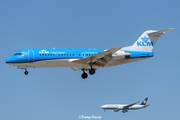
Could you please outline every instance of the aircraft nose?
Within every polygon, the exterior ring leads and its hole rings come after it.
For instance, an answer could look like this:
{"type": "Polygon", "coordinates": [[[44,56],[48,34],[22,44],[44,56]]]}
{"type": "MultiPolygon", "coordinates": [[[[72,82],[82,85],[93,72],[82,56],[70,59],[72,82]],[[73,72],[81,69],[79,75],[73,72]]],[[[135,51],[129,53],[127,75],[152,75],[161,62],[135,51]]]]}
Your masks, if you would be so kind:
{"type": "Polygon", "coordinates": [[[11,58],[7,58],[5,62],[7,63],[5,64],[13,63],[13,59],[10,57],[11,58]]]}
{"type": "Polygon", "coordinates": [[[101,108],[102,110],[104,107],[104,105],[102,105],[101,108]]]}

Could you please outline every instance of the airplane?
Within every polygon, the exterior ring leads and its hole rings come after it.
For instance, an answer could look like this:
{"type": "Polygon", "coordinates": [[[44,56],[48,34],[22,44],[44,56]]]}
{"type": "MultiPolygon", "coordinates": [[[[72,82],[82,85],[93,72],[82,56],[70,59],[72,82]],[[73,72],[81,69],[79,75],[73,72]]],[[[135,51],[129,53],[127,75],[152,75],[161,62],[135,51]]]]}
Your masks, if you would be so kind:
{"type": "Polygon", "coordinates": [[[136,104],[140,101],[130,104],[109,104],[103,105],[102,104],[101,109],[104,109],[104,111],[107,110],[114,110],[114,112],[119,112],[117,111],[122,110],[122,113],[125,113],[129,111],[127,110],[135,110],[145,108],[148,106],[149,106],[151,105],[146,105],[148,98],[145,98],[142,102],[141,104],[136,104]]]}
{"type": "Polygon", "coordinates": [[[84,80],[85,79],[89,76],[88,75],[85,71],[89,71],[90,76],[91,75],[95,74],[96,70],[100,68],[109,67],[120,65],[150,58],[154,56],[153,48],[157,41],[160,36],[165,33],[169,31],[175,29],[173,28],[168,28],[170,29],[160,30],[161,31],[153,30],[148,30],[144,32],[132,46],[123,47],[119,47],[110,49],[55,49],[57,48],[49,49],[29,49],[21,50],[17,52],[12,56],[6,59],[6,63],[12,66],[15,66],[20,69],[24,69],[25,70],[24,74],[26,75],[30,72],[27,71],[28,68],[52,68],[56,67],[61,68],[71,68],[76,71],[78,70],[83,72],[81,76],[84,80]]]}

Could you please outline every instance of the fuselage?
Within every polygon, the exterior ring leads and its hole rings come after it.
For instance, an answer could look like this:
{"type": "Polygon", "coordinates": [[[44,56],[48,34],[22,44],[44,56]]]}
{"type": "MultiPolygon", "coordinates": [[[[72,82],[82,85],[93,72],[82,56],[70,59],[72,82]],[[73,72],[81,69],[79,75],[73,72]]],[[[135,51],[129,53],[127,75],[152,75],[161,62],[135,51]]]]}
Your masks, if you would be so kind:
{"type": "MultiPolygon", "coordinates": [[[[123,110],[125,106],[129,105],[127,104],[108,104],[101,106],[102,109],[107,110],[123,110]]],[[[135,104],[137,105],[134,105],[128,108],[125,109],[129,110],[133,110],[140,109],[147,107],[145,105],[141,105],[135,104]]]]}
{"type": "MultiPolygon", "coordinates": [[[[6,60],[6,63],[11,65],[14,66],[25,68],[30,68],[28,67],[36,68],[59,67],[66,67],[77,68],[81,68],[81,66],[86,66],[84,63],[84,65],[75,63],[73,63],[73,61],[90,57],[94,56],[103,52],[107,50],[99,49],[95,50],[85,49],[80,50],[70,49],[71,50],[65,49],[29,49],[25,50],[21,50],[16,53],[12,56],[6,60]]],[[[114,66],[131,62],[147,58],[152,57],[153,57],[154,53],[152,52],[133,51],[125,50],[120,50],[111,55],[113,59],[110,61],[103,67],[107,67],[114,66]]],[[[99,68],[102,66],[98,66],[94,65],[93,67],[95,68],[99,68]]],[[[88,69],[89,65],[87,65],[87,69],[88,69]]]]}
{"type": "Polygon", "coordinates": [[[6,60],[6,63],[10,64],[14,66],[23,67],[38,67],[36,68],[45,67],[72,67],[73,65],[72,61],[74,60],[83,59],[81,58],[86,58],[87,56],[91,56],[102,52],[102,50],[62,50],[44,49],[39,49],[33,50],[35,49],[31,49],[29,50],[22,50],[14,54],[15,55],[11,57],[6,60]]]}

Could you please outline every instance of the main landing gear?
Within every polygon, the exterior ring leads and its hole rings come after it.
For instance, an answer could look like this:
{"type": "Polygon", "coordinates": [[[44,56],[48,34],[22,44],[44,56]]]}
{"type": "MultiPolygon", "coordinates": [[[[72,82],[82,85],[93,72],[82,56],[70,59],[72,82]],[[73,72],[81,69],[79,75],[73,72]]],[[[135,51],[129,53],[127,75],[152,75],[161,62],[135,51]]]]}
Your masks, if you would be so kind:
{"type": "Polygon", "coordinates": [[[122,110],[122,114],[123,113],[129,112],[126,110],[122,110]]]}
{"type": "Polygon", "coordinates": [[[80,76],[84,79],[85,79],[89,76],[88,75],[83,69],[83,74],[80,76]]]}
{"type": "Polygon", "coordinates": [[[91,68],[89,71],[90,76],[91,75],[95,74],[95,69],[91,68]]]}
{"type": "MultiPolygon", "coordinates": [[[[85,79],[89,76],[88,75],[85,71],[84,69],[82,70],[83,72],[81,76],[84,80],[85,79]]],[[[95,74],[96,70],[95,72],[95,69],[91,68],[89,71],[90,76],[91,75],[95,74]]]]}

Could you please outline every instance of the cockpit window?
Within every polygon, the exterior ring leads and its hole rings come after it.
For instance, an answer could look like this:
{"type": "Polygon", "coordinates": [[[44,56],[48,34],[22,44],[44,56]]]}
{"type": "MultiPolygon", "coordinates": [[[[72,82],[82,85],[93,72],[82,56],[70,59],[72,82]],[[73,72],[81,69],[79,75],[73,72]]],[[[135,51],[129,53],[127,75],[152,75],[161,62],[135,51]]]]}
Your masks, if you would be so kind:
{"type": "Polygon", "coordinates": [[[18,54],[19,53],[15,53],[14,56],[17,56],[18,54]]]}
{"type": "Polygon", "coordinates": [[[15,53],[14,56],[18,56],[16,55],[20,56],[23,56],[24,55],[23,51],[22,53],[15,53]]]}
{"type": "Polygon", "coordinates": [[[24,56],[24,52],[23,53],[22,51],[21,56],[24,56]]]}

